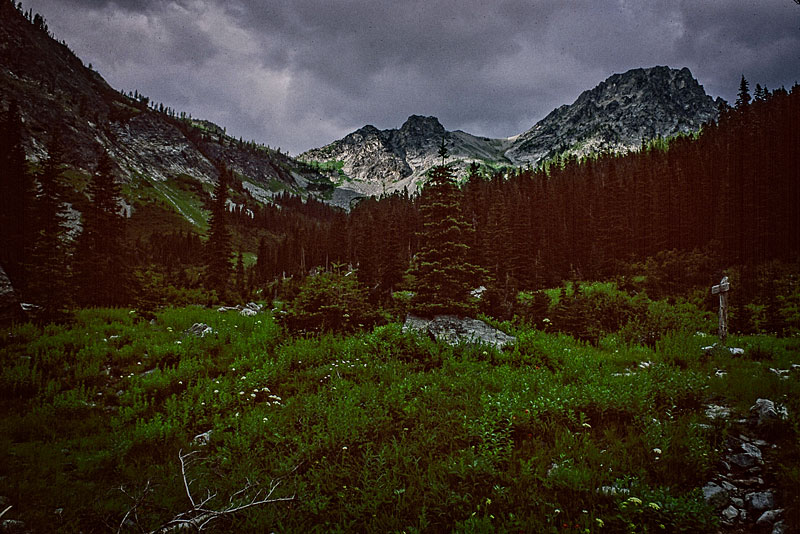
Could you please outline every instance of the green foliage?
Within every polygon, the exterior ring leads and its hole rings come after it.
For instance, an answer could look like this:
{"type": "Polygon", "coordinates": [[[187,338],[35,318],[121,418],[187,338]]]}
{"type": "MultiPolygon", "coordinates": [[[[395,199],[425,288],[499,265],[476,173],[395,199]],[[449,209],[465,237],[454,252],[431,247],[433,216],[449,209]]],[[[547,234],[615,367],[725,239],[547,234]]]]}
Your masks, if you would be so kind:
{"type": "Polygon", "coordinates": [[[320,273],[307,277],[300,287],[299,293],[288,305],[282,320],[292,332],[312,333],[319,332],[352,332],[356,330],[370,327],[379,319],[368,303],[366,289],[361,286],[353,272],[342,273],[338,270],[320,273]]]}
{"type": "MultiPolygon", "coordinates": [[[[214,507],[249,481],[264,483],[283,476],[277,496],[297,496],[291,504],[258,507],[220,522],[211,531],[302,530],[552,532],[567,528],[593,532],[706,532],[714,529],[715,517],[698,491],[714,473],[729,428],[724,424],[707,424],[703,407],[709,401],[725,403],[745,413],[755,397],[786,399],[790,417],[776,432],[780,453],[779,491],[788,496],[797,479],[799,397],[797,381],[779,379],[768,367],[787,368],[798,352],[797,339],[761,336],[731,340],[758,356],[738,358],[717,354],[701,358],[704,336],[668,333],[653,348],[628,344],[617,334],[604,335],[595,347],[566,335],[517,326],[515,346],[503,352],[472,345],[449,346],[390,324],[345,336],[329,333],[294,338],[266,313],[250,317],[195,307],[155,310],[152,323],[133,310],[79,310],[70,325],[17,325],[1,333],[0,444],[14,461],[2,466],[15,514],[35,531],[53,528],[53,509],[63,508],[57,528],[90,531],[101,521],[117,526],[133,503],[119,488],[144,499],[137,512],[142,529],[152,530],[188,506],[178,471],[177,452],[200,451],[187,468],[194,492],[217,491],[214,507]],[[183,332],[198,321],[214,330],[200,339],[183,332]],[[193,442],[194,436],[212,430],[207,446],[193,442]],[[627,491],[611,494],[601,488],[613,486],[627,491]]],[[[293,305],[311,301],[299,296],[341,289],[364,298],[352,276],[323,272],[314,285],[301,287],[293,305]]],[[[587,299],[613,290],[612,286],[575,287],[587,299]]]]}
{"type": "Polygon", "coordinates": [[[477,310],[470,294],[471,290],[480,284],[483,270],[467,261],[469,235],[473,230],[463,217],[459,203],[459,191],[455,184],[455,179],[449,167],[442,165],[432,168],[420,204],[420,212],[423,222],[423,229],[420,235],[421,246],[410,272],[414,276],[413,287],[415,294],[412,301],[413,312],[425,316],[431,316],[439,314],[470,315],[477,310]]]}

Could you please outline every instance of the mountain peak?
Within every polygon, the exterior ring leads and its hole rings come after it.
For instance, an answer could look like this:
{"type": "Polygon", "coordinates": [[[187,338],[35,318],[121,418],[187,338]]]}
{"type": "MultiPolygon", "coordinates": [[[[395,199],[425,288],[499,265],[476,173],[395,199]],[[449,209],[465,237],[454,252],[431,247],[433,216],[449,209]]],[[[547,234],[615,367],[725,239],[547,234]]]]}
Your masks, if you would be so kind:
{"type": "Polygon", "coordinates": [[[437,117],[432,116],[410,115],[401,127],[400,131],[407,134],[412,134],[425,136],[436,135],[440,136],[446,133],[445,129],[439,121],[437,117]]]}

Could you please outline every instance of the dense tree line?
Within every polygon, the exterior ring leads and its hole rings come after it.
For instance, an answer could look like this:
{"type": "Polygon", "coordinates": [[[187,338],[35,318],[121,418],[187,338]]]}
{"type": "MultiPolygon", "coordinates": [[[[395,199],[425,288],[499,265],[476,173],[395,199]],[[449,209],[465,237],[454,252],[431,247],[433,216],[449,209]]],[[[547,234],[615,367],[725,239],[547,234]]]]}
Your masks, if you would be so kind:
{"type": "Polygon", "coordinates": [[[95,232],[125,236],[125,219],[118,215],[119,192],[102,157],[86,195],[93,205],[82,213],[83,235],[75,243],[67,239],[60,188],[61,152],[56,139],[48,159],[34,168],[25,163],[18,112],[12,104],[4,113],[0,154],[3,164],[3,266],[26,297],[44,302],[49,295],[70,293],[66,288],[113,288],[117,297],[65,299],[85,305],[136,303],[147,290],[154,305],[165,302],[167,288],[190,290],[190,298],[236,300],[267,294],[287,279],[300,280],[311,272],[341,266],[352,267],[374,303],[387,303],[393,290],[421,288],[413,280],[431,276],[425,266],[438,250],[450,247],[464,257],[457,264],[469,267],[470,276],[458,276],[465,285],[488,287],[485,298],[497,310],[509,307],[518,291],[557,286],[565,279],[599,279],[629,274],[654,262],[665,266],[677,255],[702,264],[702,274],[675,267],[655,291],[676,291],[716,275],[720,268],[740,264],[743,278],[756,266],[774,260],[795,260],[800,249],[800,133],[800,91],[768,90],[757,85],[753,99],[743,78],[736,106],[721,110],[720,118],[696,135],[650,142],[628,155],[602,154],[583,159],[558,159],[538,169],[506,169],[492,172],[473,164],[459,187],[452,186],[449,168],[440,166],[420,195],[397,194],[365,199],[348,212],[285,193],[274,196],[272,204],[259,204],[246,197],[233,174],[222,168],[220,181],[207,207],[211,215],[207,240],[189,231],[120,240],[92,237],[95,232]],[[124,261],[98,263],[96,254],[116,255],[124,261]],[[126,284],[100,279],[102,272],[112,272],[126,284]],[[433,234],[452,231],[459,235],[453,242],[433,234]],[[448,216],[458,223],[441,226],[448,216]]]}

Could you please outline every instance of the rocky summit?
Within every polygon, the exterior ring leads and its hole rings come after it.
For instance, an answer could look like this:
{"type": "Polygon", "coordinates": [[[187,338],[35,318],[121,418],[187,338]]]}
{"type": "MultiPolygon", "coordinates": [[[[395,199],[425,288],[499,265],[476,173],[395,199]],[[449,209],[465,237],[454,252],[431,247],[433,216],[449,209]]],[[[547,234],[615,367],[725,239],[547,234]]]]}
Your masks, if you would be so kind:
{"type": "Polygon", "coordinates": [[[687,68],[680,69],[658,66],[613,75],[591,90],[583,92],[573,104],[559,107],[526,132],[507,138],[497,139],[476,136],[462,131],[447,131],[436,118],[413,115],[398,129],[379,130],[373,126],[366,126],[333,143],[301,154],[300,158],[309,162],[337,162],[349,188],[365,194],[375,194],[407,188],[412,191],[423,179],[428,169],[439,161],[438,150],[443,138],[457,167],[462,169],[473,162],[495,166],[512,165],[534,165],[559,155],[583,156],[606,151],[625,152],[638,148],[643,141],[697,131],[704,123],[716,119],[720,103],[709,96],[687,68]]]}

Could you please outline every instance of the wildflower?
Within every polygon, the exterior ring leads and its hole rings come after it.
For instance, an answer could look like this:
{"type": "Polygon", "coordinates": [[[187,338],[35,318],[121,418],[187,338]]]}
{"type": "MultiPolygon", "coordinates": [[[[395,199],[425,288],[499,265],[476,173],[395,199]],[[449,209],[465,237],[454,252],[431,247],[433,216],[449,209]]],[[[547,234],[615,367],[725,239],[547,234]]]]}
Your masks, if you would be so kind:
{"type": "Polygon", "coordinates": [[[348,450],[348,447],[347,446],[343,446],[342,449],[343,450],[348,450]]]}
{"type": "Polygon", "coordinates": [[[244,391],[240,391],[239,394],[239,395],[243,395],[244,393],[244,391]]]}
{"type": "Polygon", "coordinates": [[[235,415],[236,418],[238,418],[240,414],[238,413],[240,412],[236,412],[235,415]]]}
{"type": "Polygon", "coordinates": [[[251,393],[250,396],[251,398],[255,398],[256,396],[256,394],[255,393],[251,393]]]}
{"type": "Polygon", "coordinates": [[[215,394],[218,394],[219,392],[218,388],[217,390],[216,388],[214,391],[215,394]]]}
{"type": "Polygon", "coordinates": [[[658,455],[662,454],[662,450],[659,448],[653,448],[652,452],[657,455],[658,455]]]}
{"type": "Polygon", "coordinates": [[[266,423],[267,421],[268,423],[268,418],[266,417],[265,417],[261,420],[266,423]]]}

